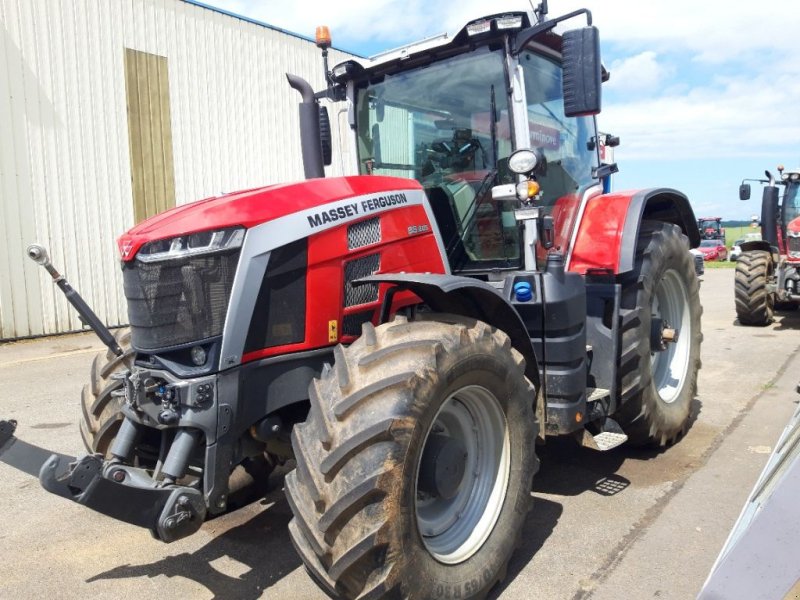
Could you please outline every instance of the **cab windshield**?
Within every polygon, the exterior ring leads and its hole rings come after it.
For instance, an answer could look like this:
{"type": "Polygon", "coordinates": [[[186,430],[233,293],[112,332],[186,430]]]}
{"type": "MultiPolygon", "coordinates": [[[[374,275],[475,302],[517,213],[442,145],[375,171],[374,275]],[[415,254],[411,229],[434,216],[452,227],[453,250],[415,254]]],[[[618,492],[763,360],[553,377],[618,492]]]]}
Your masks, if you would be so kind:
{"type": "Polygon", "coordinates": [[[783,204],[783,216],[784,226],[788,225],[793,220],[800,216],[800,196],[798,193],[798,188],[800,188],[800,183],[796,182],[787,183],[784,193],[783,204]]]}
{"type": "Polygon", "coordinates": [[[364,82],[357,90],[356,109],[359,170],[361,174],[391,175],[416,179],[426,190],[454,271],[459,270],[518,267],[520,256],[519,235],[511,203],[494,203],[491,199],[491,186],[496,183],[497,162],[511,154],[511,131],[502,51],[483,47],[421,68],[382,77],[379,81],[364,82]]]}

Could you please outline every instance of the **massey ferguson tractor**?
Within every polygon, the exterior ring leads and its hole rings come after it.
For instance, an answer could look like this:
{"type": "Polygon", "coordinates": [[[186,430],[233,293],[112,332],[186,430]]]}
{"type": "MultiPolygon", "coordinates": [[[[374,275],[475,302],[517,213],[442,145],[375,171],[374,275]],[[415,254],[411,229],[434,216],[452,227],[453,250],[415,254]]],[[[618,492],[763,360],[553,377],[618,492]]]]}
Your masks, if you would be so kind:
{"type": "Polygon", "coordinates": [[[800,170],[785,171],[783,165],[778,165],[779,182],[769,171],[765,171],[766,179],[744,180],[740,186],[739,194],[741,200],[749,200],[751,192],[749,181],[756,181],[766,184],[763,191],[761,221],[762,241],[747,241],[741,245],[742,253],[736,265],[735,284],[735,303],[738,320],[742,325],[765,326],[773,321],[774,310],[796,310],[800,304],[800,195],[800,170]],[[783,187],[783,194],[780,198],[779,186],[783,187]]]}
{"type": "Polygon", "coordinates": [[[702,239],[718,239],[725,240],[725,230],[721,225],[722,217],[699,217],[697,223],[699,232],[702,239]]]}
{"type": "MultiPolygon", "coordinates": [[[[696,387],[701,342],[699,288],[689,248],[699,245],[697,222],[686,196],[668,187],[602,194],[602,180],[617,168],[600,164],[596,123],[605,73],[600,61],[598,32],[587,9],[548,19],[545,2],[534,14],[504,13],[472,21],[458,31],[365,59],[355,58],[327,69],[328,88],[315,93],[303,79],[289,75],[290,85],[301,93],[300,126],[306,181],[244,191],[180,206],[139,224],[118,239],[131,329],[112,335],[72,290],[39,246],[29,248],[30,257],[44,265],[110,349],[96,358],[82,400],[81,432],[89,454],[66,466],[54,455],[41,467],[40,481],[48,491],[149,531],[167,543],[196,532],[205,520],[257,497],[272,467],[294,460],[297,466],[285,478],[292,541],[315,581],[331,595],[346,598],[481,598],[503,577],[531,506],[537,444],[560,435],[602,452],[621,444],[668,446],[685,432],[696,387]],[[325,179],[324,166],[332,157],[326,103],[345,106],[352,176],[325,179]],[[557,23],[578,19],[589,25],[555,34],[557,23]]],[[[317,39],[325,57],[331,39],[323,34],[317,39]]],[[[8,439],[14,423],[2,423],[8,439]]]]}

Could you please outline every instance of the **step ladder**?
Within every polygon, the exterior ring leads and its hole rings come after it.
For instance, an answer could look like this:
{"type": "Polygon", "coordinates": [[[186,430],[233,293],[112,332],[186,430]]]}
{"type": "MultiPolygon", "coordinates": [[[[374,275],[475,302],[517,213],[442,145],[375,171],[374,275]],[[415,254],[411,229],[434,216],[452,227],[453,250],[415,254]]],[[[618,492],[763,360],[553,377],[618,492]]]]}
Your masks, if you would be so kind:
{"type": "MultiPolygon", "coordinates": [[[[594,434],[584,428],[580,441],[581,445],[599,451],[607,451],[617,447],[626,442],[628,438],[618,423],[609,417],[605,417],[600,425],[600,431],[594,434]]],[[[607,398],[610,394],[609,389],[597,388],[587,388],[586,399],[587,397],[587,404],[607,398]]]]}

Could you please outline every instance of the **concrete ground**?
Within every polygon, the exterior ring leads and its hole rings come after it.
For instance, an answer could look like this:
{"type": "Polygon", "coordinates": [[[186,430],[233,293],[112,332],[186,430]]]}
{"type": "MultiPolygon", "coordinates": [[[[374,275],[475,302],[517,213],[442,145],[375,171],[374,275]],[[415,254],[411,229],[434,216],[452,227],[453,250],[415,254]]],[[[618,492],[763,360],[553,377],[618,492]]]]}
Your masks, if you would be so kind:
{"type": "MultiPolygon", "coordinates": [[[[684,440],[664,452],[642,451],[624,447],[603,454],[580,448],[568,440],[551,441],[540,451],[542,467],[532,486],[536,501],[524,529],[522,546],[512,558],[506,582],[491,593],[494,599],[545,599],[692,598],[698,593],[749,492],[799,398],[795,391],[800,364],[800,315],[785,313],[767,328],[746,328],[735,325],[732,270],[707,270],[701,289],[704,340],[695,421],[684,440]]],[[[168,545],[152,540],[145,531],[112,520],[44,492],[33,477],[0,462],[0,598],[210,598],[241,599],[276,598],[325,599],[308,576],[291,546],[286,526],[292,515],[279,489],[260,503],[205,524],[195,536],[168,545]]],[[[19,420],[18,437],[31,444],[73,456],[82,450],[77,424],[79,395],[94,352],[101,346],[92,335],[85,334],[0,345],[0,418],[19,420]]]]}

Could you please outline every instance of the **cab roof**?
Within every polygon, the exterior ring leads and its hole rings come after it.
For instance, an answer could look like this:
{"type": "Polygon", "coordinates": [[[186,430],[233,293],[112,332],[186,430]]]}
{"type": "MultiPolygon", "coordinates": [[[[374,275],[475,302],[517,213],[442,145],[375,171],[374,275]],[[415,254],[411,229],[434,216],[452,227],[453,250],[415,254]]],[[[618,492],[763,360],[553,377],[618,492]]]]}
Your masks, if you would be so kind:
{"type": "Polygon", "coordinates": [[[531,26],[531,17],[528,12],[512,11],[471,19],[454,31],[437,34],[412,43],[378,53],[370,57],[355,57],[339,63],[333,69],[334,73],[339,66],[348,64],[355,65],[361,69],[369,71],[379,70],[383,67],[411,59],[415,57],[440,52],[449,46],[459,46],[473,40],[477,43],[487,39],[498,38],[501,32],[497,29],[496,20],[502,17],[521,17],[521,26],[507,31],[519,31],[531,26]],[[482,21],[488,21],[492,23],[490,31],[470,36],[467,32],[467,26],[482,21]]]}

